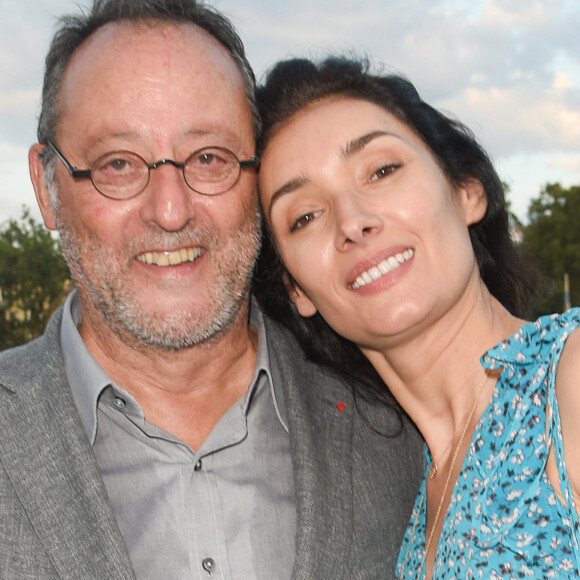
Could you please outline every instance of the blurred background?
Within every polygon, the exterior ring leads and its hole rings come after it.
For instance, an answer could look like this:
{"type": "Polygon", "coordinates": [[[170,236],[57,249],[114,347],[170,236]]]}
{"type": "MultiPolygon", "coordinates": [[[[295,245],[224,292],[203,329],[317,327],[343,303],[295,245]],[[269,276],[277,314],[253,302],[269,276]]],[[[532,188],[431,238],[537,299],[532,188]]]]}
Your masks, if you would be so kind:
{"type": "MultiPolygon", "coordinates": [[[[576,0],[320,0],[213,0],[212,4],[231,18],[245,42],[248,55],[259,80],[274,61],[291,56],[320,56],[347,51],[368,56],[378,65],[408,76],[428,102],[467,123],[490,154],[507,189],[516,237],[525,247],[548,282],[537,311],[561,310],[567,303],[580,304],[580,200],[580,55],[580,2],[576,0]]],[[[8,298],[15,290],[8,284],[22,288],[26,269],[45,270],[22,250],[25,240],[38,256],[47,244],[58,254],[57,241],[44,234],[28,176],[27,152],[35,137],[45,53],[59,16],[82,9],[85,0],[0,0],[0,326],[0,340],[13,331],[7,320],[19,313],[14,328],[27,320],[31,307],[8,298]]],[[[28,295],[54,270],[53,266],[27,286],[28,295]]],[[[56,295],[43,300],[51,307],[59,301],[56,295]]],[[[41,329],[43,317],[35,326],[41,329]]]]}

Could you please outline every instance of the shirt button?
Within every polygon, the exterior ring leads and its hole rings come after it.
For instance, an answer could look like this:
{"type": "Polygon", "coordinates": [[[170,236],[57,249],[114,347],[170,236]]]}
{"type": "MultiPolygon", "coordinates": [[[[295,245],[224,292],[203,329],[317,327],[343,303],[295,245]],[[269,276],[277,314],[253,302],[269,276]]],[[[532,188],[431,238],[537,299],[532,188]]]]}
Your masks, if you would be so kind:
{"type": "Polygon", "coordinates": [[[195,472],[196,471],[200,471],[202,468],[202,461],[201,459],[197,461],[194,467],[195,472]]]}
{"type": "Polygon", "coordinates": [[[124,409],[126,406],[126,402],[122,397],[116,396],[114,402],[115,406],[119,409],[124,409]]]}
{"type": "Polygon", "coordinates": [[[213,571],[214,571],[216,566],[215,561],[211,558],[207,558],[203,559],[202,564],[203,569],[207,572],[209,576],[211,576],[213,571]]]}

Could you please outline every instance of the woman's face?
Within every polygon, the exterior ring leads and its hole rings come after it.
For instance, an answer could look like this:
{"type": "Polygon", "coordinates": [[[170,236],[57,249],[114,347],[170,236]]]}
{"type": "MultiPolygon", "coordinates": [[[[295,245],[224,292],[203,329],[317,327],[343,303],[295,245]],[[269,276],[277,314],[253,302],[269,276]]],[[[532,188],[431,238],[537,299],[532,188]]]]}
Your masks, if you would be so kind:
{"type": "Polygon", "coordinates": [[[383,108],[368,101],[353,99],[329,99],[306,108],[296,114],[273,135],[262,156],[259,180],[261,203],[284,262],[297,284],[289,293],[301,314],[307,316],[319,312],[337,331],[361,346],[381,347],[389,337],[395,337],[412,328],[418,329],[439,317],[460,300],[479,278],[467,226],[480,220],[485,213],[486,201],[481,184],[474,180],[457,189],[451,186],[427,147],[411,129],[383,108]]]}

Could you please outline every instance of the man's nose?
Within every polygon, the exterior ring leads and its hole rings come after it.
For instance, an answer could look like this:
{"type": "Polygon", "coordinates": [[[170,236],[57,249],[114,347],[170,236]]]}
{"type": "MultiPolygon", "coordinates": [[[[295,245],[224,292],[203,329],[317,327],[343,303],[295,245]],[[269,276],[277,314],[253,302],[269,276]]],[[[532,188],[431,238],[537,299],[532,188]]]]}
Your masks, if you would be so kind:
{"type": "Polygon", "coordinates": [[[150,179],[146,189],[140,195],[143,199],[141,209],[141,216],[144,221],[154,223],[166,231],[180,231],[195,217],[195,198],[199,195],[190,188],[184,180],[183,169],[170,160],[162,160],[150,168],[150,179]]]}

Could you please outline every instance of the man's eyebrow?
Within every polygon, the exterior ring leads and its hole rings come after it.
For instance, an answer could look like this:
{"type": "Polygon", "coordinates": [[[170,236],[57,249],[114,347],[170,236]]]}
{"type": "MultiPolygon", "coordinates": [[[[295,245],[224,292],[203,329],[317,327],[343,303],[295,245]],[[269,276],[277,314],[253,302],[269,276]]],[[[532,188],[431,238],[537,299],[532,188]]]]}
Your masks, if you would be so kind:
{"type": "Polygon", "coordinates": [[[355,139],[347,143],[347,146],[343,150],[343,154],[344,158],[348,158],[362,150],[362,149],[372,141],[377,138],[385,136],[392,136],[393,134],[389,132],[381,130],[376,130],[355,139]]]}
{"type": "Polygon", "coordinates": [[[291,180],[275,191],[270,200],[268,206],[268,216],[270,216],[273,204],[278,199],[282,196],[292,192],[301,187],[307,184],[310,180],[306,177],[298,177],[291,180]]]}

